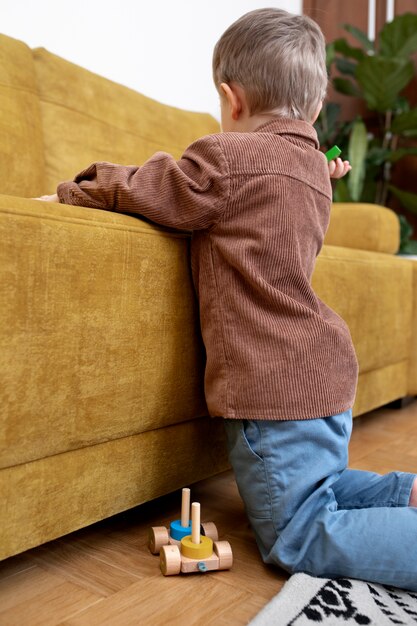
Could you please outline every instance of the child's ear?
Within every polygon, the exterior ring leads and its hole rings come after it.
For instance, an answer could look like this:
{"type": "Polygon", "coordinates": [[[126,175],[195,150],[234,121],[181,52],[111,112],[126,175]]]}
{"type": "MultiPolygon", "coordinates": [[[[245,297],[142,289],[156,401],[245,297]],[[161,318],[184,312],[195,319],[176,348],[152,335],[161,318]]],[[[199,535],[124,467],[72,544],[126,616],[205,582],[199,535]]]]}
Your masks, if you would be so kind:
{"type": "Polygon", "coordinates": [[[221,83],[220,88],[226,98],[229,108],[231,116],[234,121],[238,120],[240,115],[242,111],[242,104],[241,100],[237,91],[232,84],[230,85],[226,83],[221,83]]]}

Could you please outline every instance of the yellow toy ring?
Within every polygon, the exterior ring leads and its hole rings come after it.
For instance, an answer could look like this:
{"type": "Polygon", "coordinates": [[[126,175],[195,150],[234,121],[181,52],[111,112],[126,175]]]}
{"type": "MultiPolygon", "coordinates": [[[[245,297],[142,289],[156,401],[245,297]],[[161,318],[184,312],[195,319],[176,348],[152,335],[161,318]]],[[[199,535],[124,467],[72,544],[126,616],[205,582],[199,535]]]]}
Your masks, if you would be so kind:
{"type": "Polygon", "coordinates": [[[192,536],[185,536],[181,541],[181,551],[182,555],[188,558],[195,559],[203,559],[208,558],[212,555],[213,551],[213,541],[209,537],[202,535],[200,538],[200,544],[192,543],[192,536]]]}

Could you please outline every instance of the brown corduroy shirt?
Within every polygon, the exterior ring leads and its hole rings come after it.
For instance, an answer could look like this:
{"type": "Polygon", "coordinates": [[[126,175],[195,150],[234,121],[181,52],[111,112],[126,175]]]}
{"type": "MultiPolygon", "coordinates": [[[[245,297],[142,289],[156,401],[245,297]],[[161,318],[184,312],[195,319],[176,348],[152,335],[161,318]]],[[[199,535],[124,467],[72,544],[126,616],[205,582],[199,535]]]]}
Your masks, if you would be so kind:
{"type": "Polygon", "coordinates": [[[349,331],[343,320],[317,297],[311,286],[312,272],[328,226],[331,202],[331,185],[325,156],[320,152],[315,129],[306,122],[277,118],[248,133],[231,132],[206,136],[191,145],[178,162],[167,153],[158,152],[142,166],[122,166],[104,162],[95,163],[76,176],[73,182],[60,183],[57,191],[60,202],[141,215],[159,224],[175,228],[192,230],[192,271],[200,307],[201,328],[207,355],[205,378],[206,399],[210,414],[227,418],[292,420],[324,417],[345,411],[353,406],[357,379],[357,362],[349,331]]]}

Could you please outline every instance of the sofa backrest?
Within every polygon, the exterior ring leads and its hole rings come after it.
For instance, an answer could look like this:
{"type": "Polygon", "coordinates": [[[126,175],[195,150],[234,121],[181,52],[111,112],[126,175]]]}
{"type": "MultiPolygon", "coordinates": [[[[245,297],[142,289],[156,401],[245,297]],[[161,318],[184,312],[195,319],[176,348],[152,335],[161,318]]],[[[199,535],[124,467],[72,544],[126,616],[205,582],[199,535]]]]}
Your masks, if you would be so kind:
{"type": "Polygon", "coordinates": [[[94,161],[102,160],[125,164],[140,164],[159,150],[166,151],[179,158],[186,147],[199,137],[219,130],[219,123],[209,115],[185,111],[161,104],[136,92],[93,73],[40,48],[33,51],[43,124],[46,193],[53,193],[58,182],[72,178],[79,171],[94,161]]]}
{"type": "Polygon", "coordinates": [[[23,43],[4,35],[0,35],[0,193],[8,195],[18,195],[26,197],[37,196],[45,191],[42,130],[39,104],[33,58],[31,49],[23,43]]]}
{"type": "Polygon", "coordinates": [[[134,91],[95,74],[63,59],[42,48],[32,50],[24,43],[0,34],[0,193],[28,197],[54,192],[58,182],[69,179],[93,161],[104,160],[125,164],[140,164],[159,150],[167,151],[178,159],[187,146],[201,136],[219,131],[219,123],[208,114],[189,112],[159,103],[134,91]]]}

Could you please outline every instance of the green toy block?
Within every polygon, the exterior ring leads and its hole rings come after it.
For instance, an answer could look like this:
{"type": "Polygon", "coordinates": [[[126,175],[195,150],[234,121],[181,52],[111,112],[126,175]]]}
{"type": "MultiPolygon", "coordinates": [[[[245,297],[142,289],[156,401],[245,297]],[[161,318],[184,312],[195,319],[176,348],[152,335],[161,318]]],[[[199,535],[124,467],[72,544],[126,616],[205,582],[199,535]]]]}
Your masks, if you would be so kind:
{"type": "Polygon", "coordinates": [[[328,151],[325,154],[327,161],[331,161],[331,160],[335,159],[340,156],[341,152],[340,148],[336,145],[335,145],[328,151]]]}

